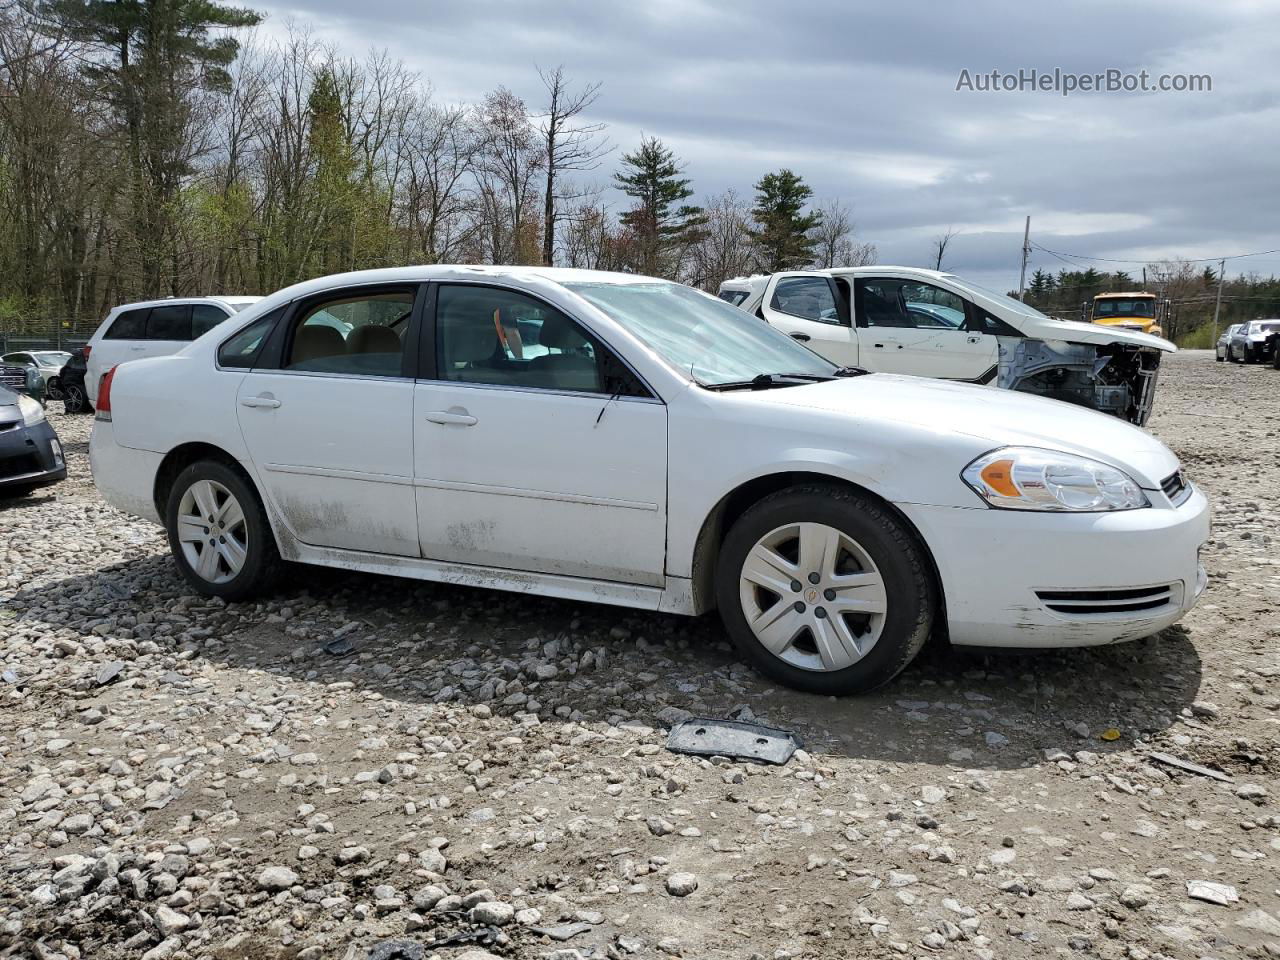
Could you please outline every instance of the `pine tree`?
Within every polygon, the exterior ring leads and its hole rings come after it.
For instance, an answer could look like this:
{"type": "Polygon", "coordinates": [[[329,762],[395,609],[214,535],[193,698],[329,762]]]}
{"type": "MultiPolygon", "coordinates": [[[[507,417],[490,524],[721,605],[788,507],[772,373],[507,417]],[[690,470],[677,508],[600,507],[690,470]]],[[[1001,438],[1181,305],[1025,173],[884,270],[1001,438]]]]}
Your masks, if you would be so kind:
{"type": "Polygon", "coordinates": [[[705,220],[701,207],[682,203],[693,195],[689,179],[681,177],[682,167],[671,150],[655,137],[643,137],[639,149],[622,157],[623,168],[614,175],[615,185],[636,202],[634,207],[622,215],[621,222],[635,234],[639,253],[638,270],[644,274],[654,276],[674,276],[678,267],[679,254],[698,237],[705,220]]]}
{"type": "Polygon", "coordinates": [[[803,209],[812,192],[799,176],[786,168],[776,173],[765,174],[755,186],[757,194],[752,213],[757,227],[750,235],[760,251],[761,266],[769,272],[802,268],[813,262],[815,241],[811,233],[822,221],[821,213],[804,214],[803,209]]]}
{"type": "Polygon", "coordinates": [[[77,39],[98,49],[100,57],[84,66],[84,73],[102,87],[126,135],[130,185],[130,225],[142,292],[157,296],[165,285],[175,294],[178,271],[174,216],[183,178],[191,172],[192,154],[189,135],[193,116],[193,90],[223,90],[230,84],[227,68],[237,56],[238,42],[224,31],[257,25],[263,17],[254,11],[224,5],[213,0],[52,0],[43,7],[50,18],[77,39]]]}

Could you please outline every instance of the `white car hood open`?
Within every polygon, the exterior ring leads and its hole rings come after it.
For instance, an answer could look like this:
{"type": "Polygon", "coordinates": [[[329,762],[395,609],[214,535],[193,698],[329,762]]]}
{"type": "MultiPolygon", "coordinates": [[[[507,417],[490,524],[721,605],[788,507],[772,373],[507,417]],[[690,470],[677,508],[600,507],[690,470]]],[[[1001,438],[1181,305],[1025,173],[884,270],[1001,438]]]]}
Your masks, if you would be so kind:
{"type": "Polygon", "coordinates": [[[1147,334],[1115,327],[1071,321],[1036,318],[1021,316],[1019,320],[1022,331],[1026,336],[1048,341],[1055,340],[1096,345],[1115,343],[1141,347],[1155,348],[1168,353],[1177,352],[1177,347],[1170,341],[1147,334]]]}
{"type": "Polygon", "coordinates": [[[930,430],[967,435],[981,440],[991,448],[1009,445],[1022,445],[1069,452],[1114,464],[1129,472],[1144,488],[1158,489],[1161,481],[1179,468],[1177,458],[1165,445],[1145,431],[1115,417],[1063,402],[1007,390],[930,379],[886,374],[872,374],[803,386],[757,391],[751,395],[764,402],[803,407],[882,421],[890,420],[930,430]]]}

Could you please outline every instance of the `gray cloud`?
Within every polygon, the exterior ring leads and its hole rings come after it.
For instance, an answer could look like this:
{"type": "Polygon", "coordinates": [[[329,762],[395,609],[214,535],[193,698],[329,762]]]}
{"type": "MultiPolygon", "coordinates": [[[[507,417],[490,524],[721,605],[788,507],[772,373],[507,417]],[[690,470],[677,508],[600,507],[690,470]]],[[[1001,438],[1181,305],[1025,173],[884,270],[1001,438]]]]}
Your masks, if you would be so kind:
{"type": "MultiPolygon", "coordinates": [[[[1280,247],[1274,196],[1280,141],[1280,29],[1268,2],[1061,2],[1053,5],[972,0],[968,3],[730,2],[719,0],[509,2],[482,0],[453,4],[373,0],[354,6],[339,0],[303,0],[304,6],[257,4],[270,14],[269,33],[292,17],[352,56],[384,46],[428,78],[441,99],[473,101],[502,83],[536,104],[541,91],[534,67],[563,64],[572,78],[604,82],[595,118],[609,123],[614,143],[629,150],[643,132],[660,136],[687,162],[687,172],[702,195],[733,187],[745,196],[762,173],[785,165],[804,176],[822,200],[838,197],[855,210],[861,238],[879,244],[882,262],[924,263],[932,237],[951,227],[959,231],[946,266],[998,287],[1016,286],[1022,217],[1032,215],[1033,238],[1052,249],[1103,257],[1210,256],[1280,247]],[[1110,69],[1212,74],[1213,92],[1147,94],[957,93],[959,72],[1057,68],[1082,74],[1110,69]]],[[[1280,256],[1236,263],[1233,270],[1280,271],[1280,256]]],[[[1066,265],[1038,252],[1031,266],[1056,270],[1066,265]]]]}

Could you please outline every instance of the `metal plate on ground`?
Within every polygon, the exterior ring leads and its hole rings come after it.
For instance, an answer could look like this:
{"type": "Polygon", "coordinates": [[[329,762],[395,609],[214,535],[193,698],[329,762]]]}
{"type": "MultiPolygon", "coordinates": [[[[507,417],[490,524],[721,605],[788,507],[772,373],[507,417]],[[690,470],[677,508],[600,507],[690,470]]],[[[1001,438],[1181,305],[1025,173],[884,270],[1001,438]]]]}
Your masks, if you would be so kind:
{"type": "Polygon", "coordinates": [[[801,743],[798,737],[788,731],[745,722],[699,718],[690,718],[673,727],[668,737],[667,748],[673,752],[701,756],[723,756],[779,765],[787,763],[801,743]]]}

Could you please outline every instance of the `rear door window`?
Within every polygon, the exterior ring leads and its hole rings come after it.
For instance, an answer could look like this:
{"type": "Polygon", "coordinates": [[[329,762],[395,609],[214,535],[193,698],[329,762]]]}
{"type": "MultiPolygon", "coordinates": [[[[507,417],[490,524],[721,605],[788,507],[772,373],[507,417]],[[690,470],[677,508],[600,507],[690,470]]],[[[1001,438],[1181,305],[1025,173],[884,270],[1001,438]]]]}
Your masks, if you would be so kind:
{"type": "Polygon", "coordinates": [[[774,310],[792,316],[813,321],[837,325],[841,322],[835,296],[830,283],[825,276],[808,277],[785,277],[778,280],[769,306],[774,310]]]}
{"type": "Polygon", "coordinates": [[[191,306],[187,304],[173,304],[154,307],[150,310],[146,323],[145,339],[167,341],[188,341],[192,339],[191,306]]]}

